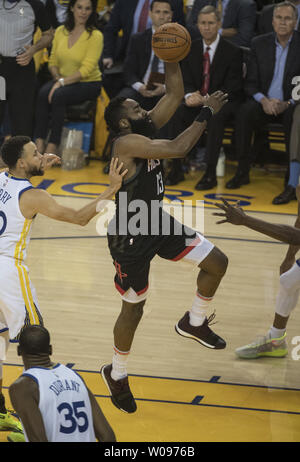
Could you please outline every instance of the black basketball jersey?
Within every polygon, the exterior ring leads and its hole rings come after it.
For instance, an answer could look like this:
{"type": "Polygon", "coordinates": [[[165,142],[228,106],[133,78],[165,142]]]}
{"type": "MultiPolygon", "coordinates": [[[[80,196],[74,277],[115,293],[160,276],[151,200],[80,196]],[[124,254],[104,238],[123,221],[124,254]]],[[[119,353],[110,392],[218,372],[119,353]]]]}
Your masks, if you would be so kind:
{"type": "Polygon", "coordinates": [[[116,195],[116,213],[109,225],[108,231],[110,244],[117,248],[120,252],[125,247],[131,246],[134,241],[145,236],[158,236],[161,231],[162,201],[164,194],[163,174],[161,161],[156,159],[136,159],[136,172],[132,177],[124,181],[121,188],[116,195]]]}

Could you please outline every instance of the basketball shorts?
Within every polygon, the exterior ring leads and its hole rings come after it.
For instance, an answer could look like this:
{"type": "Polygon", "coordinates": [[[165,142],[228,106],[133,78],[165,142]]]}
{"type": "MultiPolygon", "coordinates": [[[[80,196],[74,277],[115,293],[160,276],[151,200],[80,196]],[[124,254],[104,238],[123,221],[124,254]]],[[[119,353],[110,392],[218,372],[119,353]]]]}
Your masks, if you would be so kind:
{"type": "Polygon", "coordinates": [[[116,272],[114,277],[115,287],[121,295],[123,300],[132,303],[137,303],[146,299],[148,290],[150,265],[152,259],[157,255],[160,257],[174,262],[179,261],[186,261],[198,265],[206,258],[213,248],[215,246],[199,233],[194,232],[187,241],[185,235],[153,236],[139,236],[137,239],[140,252],[138,257],[132,249],[135,245],[134,238],[130,239],[133,243],[132,246],[125,248],[121,246],[123,252],[118,252],[118,247],[114,244],[112,246],[109,238],[109,246],[116,272]]]}
{"type": "Polygon", "coordinates": [[[17,341],[17,337],[23,327],[36,324],[43,325],[43,321],[38,304],[35,288],[32,284],[29,278],[28,269],[24,264],[14,259],[6,257],[0,257],[0,333],[9,329],[9,336],[11,341],[17,341]]]}

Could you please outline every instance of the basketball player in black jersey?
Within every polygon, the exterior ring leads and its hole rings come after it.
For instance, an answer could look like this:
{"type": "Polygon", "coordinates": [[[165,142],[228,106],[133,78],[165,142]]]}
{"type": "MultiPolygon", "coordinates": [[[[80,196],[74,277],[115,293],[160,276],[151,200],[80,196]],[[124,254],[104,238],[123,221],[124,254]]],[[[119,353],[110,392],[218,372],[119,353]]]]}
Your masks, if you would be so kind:
{"type": "Polygon", "coordinates": [[[208,121],[227,101],[227,95],[219,91],[207,98],[206,106],[202,108],[192,125],[173,140],[154,139],[156,131],[166,124],[175,112],[182,100],[184,93],[181,71],[178,63],[166,63],[165,70],[166,93],[152,110],[146,113],[135,100],[118,98],[112,99],[105,112],[105,119],[109,128],[115,135],[112,150],[112,157],[118,157],[128,171],[124,179],[123,184],[116,197],[116,213],[109,226],[108,233],[108,243],[116,270],[115,285],[122,297],[122,309],[114,327],[114,352],[112,364],[102,365],[101,375],[110,393],[113,404],[118,408],[129,413],[135,412],[136,404],[129,387],[126,364],[136,329],[141,319],[148,290],[148,278],[151,261],[155,255],[174,261],[185,260],[192,262],[200,268],[197,280],[197,290],[191,310],[186,312],[175,328],[180,335],[193,339],[210,348],[223,349],[226,345],[225,341],[211,330],[209,325],[215,314],[207,316],[207,310],[227,268],[228,260],[224,254],[203,236],[178,222],[161,209],[164,190],[161,160],[171,158],[183,158],[194,146],[205,129],[208,121]],[[134,213],[138,207],[141,214],[134,213]]]}

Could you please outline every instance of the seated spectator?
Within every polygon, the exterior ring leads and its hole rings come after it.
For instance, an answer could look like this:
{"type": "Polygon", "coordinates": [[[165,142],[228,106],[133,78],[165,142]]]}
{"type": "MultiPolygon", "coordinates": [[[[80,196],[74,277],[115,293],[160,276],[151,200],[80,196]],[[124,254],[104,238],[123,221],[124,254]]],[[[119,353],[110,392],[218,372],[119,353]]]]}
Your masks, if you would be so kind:
{"type": "Polygon", "coordinates": [[[162,25],[172,21],[172,9],[170,0],[153,0],[149,14],[152,24],[152,28],[147,29],[143,32],[134,34],[131,38],[126,58],[124,64],[124,73],[125,81],[127,86],[120,92],[119,96],[136,100],[145,110],[151,110],[165,92],[164,77],[164,62],[158,59],[152,49],[152,34],[162,25]],[[155,82],[150,86],[149,78],[155,82]]]}
{"type": "Polygon", "coordinates": [[[40,152],[50,152],[56,154],[61,137],[66,105],[79,104],[86,100],[97,99],[101,89],[101,75],[98,64],[103,46],[103,37],[101,32],[95,28],[96,14],[96,0],[69,0],[66,23],[56,30],[49,62],[49,69],[53,79],[45,84],[39,92],[37,100],[35,136],[37,147],[40,152]],[[48,144],[45,151],[45,140],[48,133],[51,114],[51,129],[48,144]]]}
{"type": "MultiPolygon", "coordinates": [[[[193,6],[191,14],[189,18],[189,26],[195,25],[197,23],[198,13],[204,6],[209,5],[215,6],[221,15],[221,23],[222,25],[219,31],[222,37],[238,46],[249,47],[252,39],[255,33],[257,7],[254,0],[195,0],[193,6]]],[[[191,28],[192,37],[196,38],[199,33],[195,27],[193,32],[191,28]]]]}
{"type": "MultiPolygon", "coordinates": [[[[232,119],[242,101],[243,95],[242,53],[241,49],[232,44],[219,35],[218,31],[220,27],[221,20],[219,12],[212,6],[205,6],[198,15],[198,25],[202,38],[193,41],[190,53],[182,62],[182,70],[185,92],[185,100],[178,109],[169,123],[170,138],[174,138],[184,129],[188,127],[199,112],[201,106],[205,103],[207,94],[211,94],[218,90],[228,93],[229,102],[208,122],[206,142],[205,162],[207,166],[205,174],[196,185],[196,190],[207,190],[217,186],[216,170],[219,154],[222,143],[226,121],[232,119]]],[[[170,173],[166,180],[166,184],[173,185],[184,179],[180,160],[174,159],[170,173]]]]}
{"type": "MultiPolygon", "coordinates": [[[[273,27],[272,23],[273,19],[273,11],[275,4],[265,5],[264,7],[260,13],[258,21],[258,27],[257,27],[259,35],[267,33],[273,32],[273,27]]],[[[289,0],[290,2],[291,3],[295,5],[298,11],[298,18],[295,29],[299,31],[300,31],[300,0],[289,0]]]]}
{"type": "Polygon", "coordinates": [[[245,85],[245,89],[248,99],[241,107],[236,117],[235,136],[238,164],[236,175],[225,184],[228,189],[236,189],[250,182],[249,177],[251,162],[251,141],[253,131],[271,122],[283,123],[286,142],[287,153],[290,149],[290,135],[293,113],[295,106],[291,97],[292,93],[292,80],[294,76],[300,75],[300,34],[294,30],[297,19],[297,10],[295,6],[287,1],[274,6],[273,21],[273,26],[275,33],[266,34],[254,38],[252,42],[251,53],[245,85]]]}
{"type": "Polygon", "coordinates": [[[50,45],[53,38],[53,33],[43,4],[39,1],[34,0],[30,1],[22,1],[22,4],[7,0],[5,6],[2,1],[0,17],[0,75],[6,82],[4,91],[5,100],[0,93],[0,127],[4,120],[5,114],[10,116],[5,120],[9,120],[10,126],[10,135],[25,135],[32,136],[34,113],[34,103],[36,87],[36,79],[34,57],[37,52],[50,45]],[[39,40],[33,43],[34,34],[37,25],[41,32],[39,40]]]}
{"type": "MultiPolygon", "coordinates": [[[[114,64],[123,64],[125,58],[131,35],[142,32],[151,27],[151,18],[149,14],[150,7],[152,0],[116,0],[109,21],[104,30],[104,47],[102,61],[104,69],[109,69],[113,68],[114,64]]],[[[112,98],[121,90],[124,85],[124,76],[121,69],[113,79],[110,72],[108,76],[104,73],[103,85],[108,95],[112,98]]],[[[171,0],[173,15],[173,21],[183,24],[185,23],[183,4],[183,0],[171,0]]]]}
{"type": "Polygon", "coordinates": [[[277,205],[289,203],[292,200],[296,200],[296,188],[299,184],[300,168],[300,105],[298,104],[295,109],[293,116],[293,121],[291,130],[290,145],[289,177],[284,191],[273,199],[273,204],[277,205]]]}
{"type": "MultiPolygon", "coordinates": [[[[116,0],[109,22],[106,27],[104,33],[104,40],[103,63],[105,68],[110,68],[115,61],[123,61],[126,55],[127,48],[129,43],[130,36],[138,32],[142,32],[147,28],[151,27],[151,18],[149,14],[150,7],[152,0],[116,0]],[[122,37],[120,47],[117,46],[118,33],[122,30],[122,37]]],[[[183,0],[171,0],[173,13],[173,21],[184,24],[183,0]]]]}

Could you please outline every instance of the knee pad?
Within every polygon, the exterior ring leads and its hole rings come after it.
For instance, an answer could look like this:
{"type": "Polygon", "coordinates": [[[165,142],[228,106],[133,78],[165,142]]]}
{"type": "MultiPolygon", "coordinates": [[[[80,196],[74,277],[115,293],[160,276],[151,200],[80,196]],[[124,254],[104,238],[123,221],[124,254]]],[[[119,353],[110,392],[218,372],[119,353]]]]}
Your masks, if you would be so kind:
{"type": "Polygon", "coordinates": [[[296,262],[287,272],[283,273],[280,277],[280,285],[288,292],[293,292],[299,289],[300,289],[300,267],[296,262]]]}

